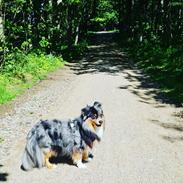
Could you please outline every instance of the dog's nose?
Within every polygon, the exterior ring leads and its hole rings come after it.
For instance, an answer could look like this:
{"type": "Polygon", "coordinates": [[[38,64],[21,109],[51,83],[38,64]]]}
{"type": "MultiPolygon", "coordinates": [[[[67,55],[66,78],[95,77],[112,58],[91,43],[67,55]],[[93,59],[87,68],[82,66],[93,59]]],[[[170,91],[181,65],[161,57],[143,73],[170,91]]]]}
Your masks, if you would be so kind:
{"type": "Polygon", "coordinates": [[[100,126],[103,122],[101,119],[99,122],[100,126]]]}

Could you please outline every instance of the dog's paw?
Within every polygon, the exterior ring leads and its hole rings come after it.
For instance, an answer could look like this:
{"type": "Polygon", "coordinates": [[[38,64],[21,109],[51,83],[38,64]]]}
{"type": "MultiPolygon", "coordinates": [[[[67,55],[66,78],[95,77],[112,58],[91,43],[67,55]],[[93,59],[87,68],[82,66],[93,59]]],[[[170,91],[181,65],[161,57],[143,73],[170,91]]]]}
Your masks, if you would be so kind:
{"type": "Polygon", "coordinates": [[[92,161],[94,157],[92,153],[90,152],[88,156],[88,157],[87,161],[90,162],[92,161]]]}
{"type": "Polygon", "coordinates": [[[49,169],[54,169],[58,166],[54,164],[49,163],[51,164],[47,164],[46,167],[49,169]]]}
{"type": "Polygon", "coordinates": [[[87,162],[91,162],[93,159],[94,158],[88,157],[87,162]]]}
{"type": "Polygon", "coordinates": [[[77,162],[77,167],[81,169],[83,169],[87,168],[87,166],[81,162],[79,162],[81,161],[77,162]]]}
{"type": "Polygon", "coordinates": [[[76,166],[81,169],[86,169],[88,167],[84,164],[80,164],[76,166]]]}
{"type": "Polygon", "coordinates": [[[93,156],[88,156],[87,159],[82,160],[85,162],[91,162],[93,160],[93,156]]]}
{"type": "Polygon", "coordinates": [[[57,165],[53,164],[52,169],[58,168],[57,167],[57,165]]]}

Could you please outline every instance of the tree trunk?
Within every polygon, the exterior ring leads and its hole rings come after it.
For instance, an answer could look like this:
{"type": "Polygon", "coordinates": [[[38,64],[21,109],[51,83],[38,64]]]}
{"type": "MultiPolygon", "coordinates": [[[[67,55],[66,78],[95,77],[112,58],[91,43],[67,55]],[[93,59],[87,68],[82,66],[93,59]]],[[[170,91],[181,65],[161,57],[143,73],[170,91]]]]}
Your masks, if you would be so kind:
{"type": "Polygon", "coordinates": [[[2,1],[3,0],[0,0],[0,47],[2,47],[2,50],[0,52],[0,65],[4,62],[5,56],[5,44],[4,46],[5,42],[5,33],[4,35],[5,29],[4,25],[5,23],[5,7],[2,1]]]}
{"type": "Polygon", "coordinates": [[[79,36],[79,23],[78,26],[76,28],[76,34],[75,41],[74,45],[77,45],[78,44],[79,36]]]}

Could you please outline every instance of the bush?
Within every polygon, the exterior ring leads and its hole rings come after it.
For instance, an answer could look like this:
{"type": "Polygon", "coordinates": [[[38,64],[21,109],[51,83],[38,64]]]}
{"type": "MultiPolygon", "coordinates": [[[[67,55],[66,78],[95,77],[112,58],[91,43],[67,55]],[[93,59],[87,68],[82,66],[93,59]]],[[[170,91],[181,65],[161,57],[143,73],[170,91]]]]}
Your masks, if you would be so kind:
{"type": "Polygon", "coordinates": [[[14,98],[15,96],[15,94],[14,93],[9,91],[8,88],[9,82],[6,77],[5,77],[1,75],[0,76],[0,104],[6,103],[5,102],[10,100],[14,98]]]}
{"type": "Polygon", "coordinates": [[[54,70],[64,65],[64,60],[60,57],[56,57],[52,55],[48,55],[32,53],[26,54],[19,50],[16,50],[16,51],[10,54],[8,54],[3,65],[1,66],[0,77],[0,104],[2,104],[14,98],[19,94],[21,93],[27,88],[31,86],[37,81],[44,78],[49,72],[54,70]]]}
{"type": "Polygon", "coordinates": [[[84,53],[87,51],[88,47],[87,49],[88,43],[85,41],[80,42],[78,45],[73,45],[69,48],[68,46],[63,46],[62,48],[62,52],[61,50],[64,60],[70,61],[70,62],[74,61],[74,60],[79,58],[84,55],[84,53]]]}
{"type": "Polygon", "coordinates": [[[163,47],[157,42],[144,42],[139,44],[139,43],[132,42],[127,46],[129,46],[128,50],[127,50],[129,54],[137,64],[142,69],[151,76],[154,80],[158,82],[163,92],[166,93],[169,97],[179,101],[183,104],[183,84],[182,86],[183,80],[183,61],[182,46],[177,45],[175,46],[163,47]]]}

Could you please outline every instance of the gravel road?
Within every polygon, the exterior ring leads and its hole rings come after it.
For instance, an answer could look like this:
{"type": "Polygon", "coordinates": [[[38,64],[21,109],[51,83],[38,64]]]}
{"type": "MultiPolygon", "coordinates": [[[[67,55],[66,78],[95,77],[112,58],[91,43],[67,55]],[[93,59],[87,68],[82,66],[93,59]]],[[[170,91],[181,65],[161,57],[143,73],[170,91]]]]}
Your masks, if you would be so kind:
{"type": "Polygon", "coordinates": [[[182,109],[173,105],[160,94],[158,88],[144,75],[127,59],[125,55],[116,45],[111,43],[94,45],[89,47],[89,53],[82,59],[76,63],[68,64],[65,68],[50,74],[46,80],[42,81],[13,102],[1,108],[0,123],[0,137],[4,139],[0,144],[0,181],[11,183],[58,183],[62,182],[67,183],[71,182],[84,183],[183,183],[183,125],[181,119],[177,118],[174,114],[182,109]],[[87,169],[78,169],[77,167],[67,164],[58,164],[55,169],[49,170],[45,168],[39,169],[35,169],[29,172],[25,172],[20,169],[20,161],[24,148],[26,135],[30,128],[40,119],[50,119],[57,118],[61,119],[78,117],[80,109],[87,104],[91,104],[96,100],[102,102],[106,120],[106,130],[102,142],[95,147],[94,152],[94,157],[93,161],[87,164],[87,169]]]}

